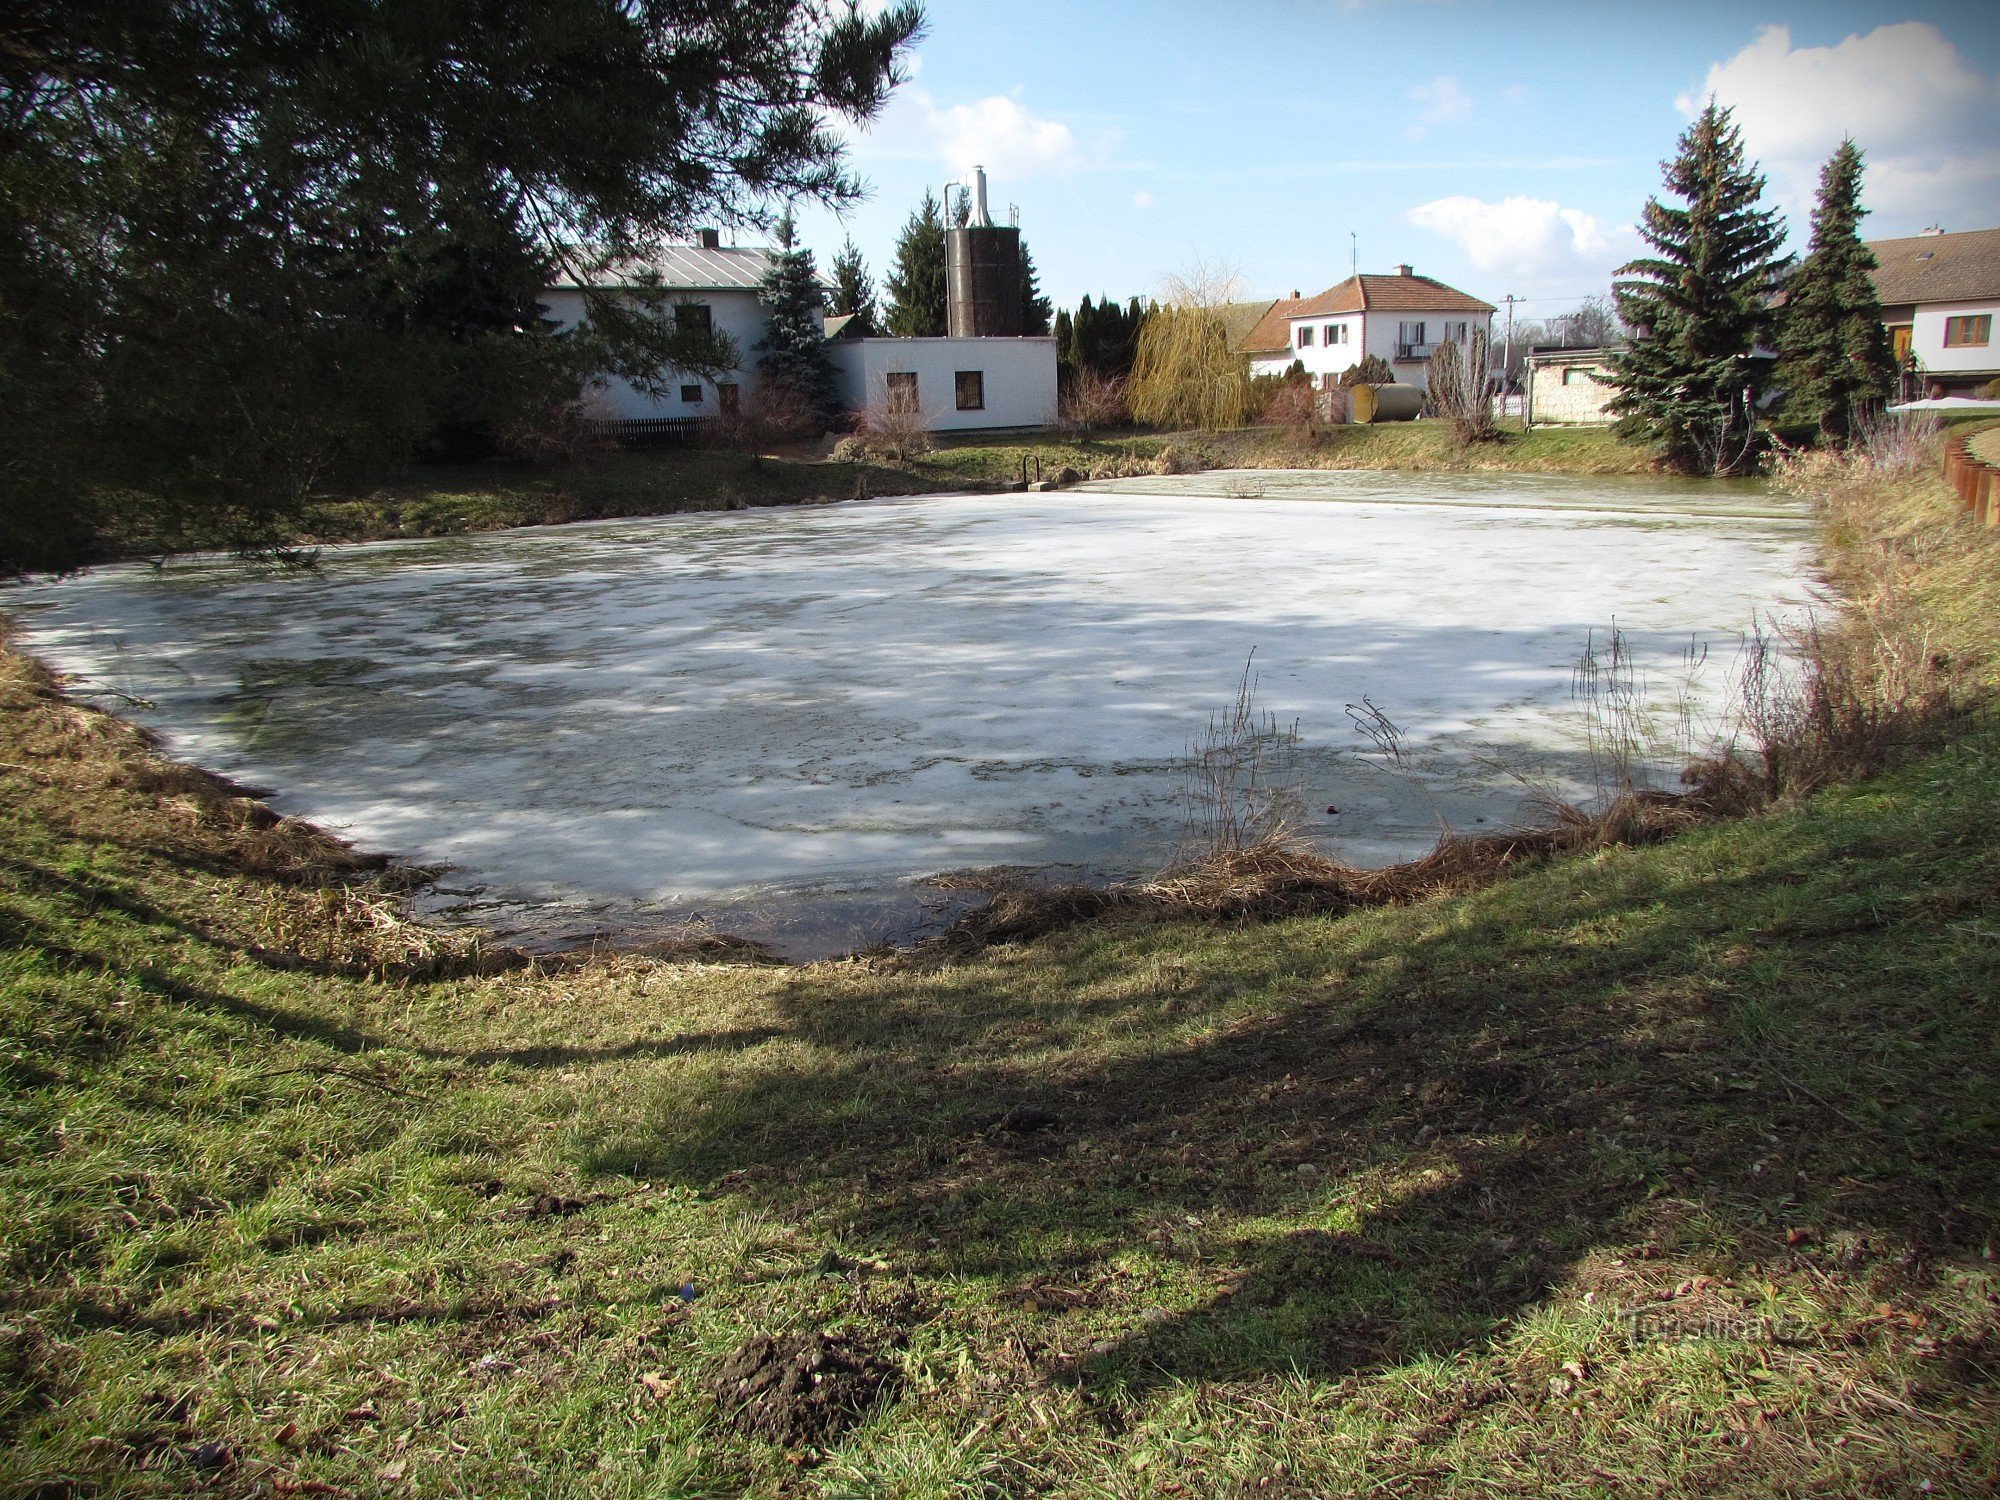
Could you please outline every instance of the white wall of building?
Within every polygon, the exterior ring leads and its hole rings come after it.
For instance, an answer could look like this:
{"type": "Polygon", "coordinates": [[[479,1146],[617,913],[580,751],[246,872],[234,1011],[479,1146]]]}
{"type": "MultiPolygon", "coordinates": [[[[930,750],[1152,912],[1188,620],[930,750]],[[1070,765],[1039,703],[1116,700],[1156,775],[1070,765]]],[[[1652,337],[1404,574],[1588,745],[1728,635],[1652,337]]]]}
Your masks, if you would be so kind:
{"type": "MultiPolygon", "coordinates": [[[[734,289],[675,291],[671,300],[708,305],[712,328],[735,339],[744,366],[725,375],[721,383],[738,385],[746,411],[758,384],[756,346],[766,333],[767,315],[755,292],[734,289]]],[[[603,418],[614,420],[715,416],[721,410],[716,381],[676,372],[669,375],[663,400],[648,395],[622,379],[610,376],[598,399],[603,418]],[[682,400],[682,386],[699,387],[700,400],[692,402],[682,400]]],[[[550,289],[541,295],[548,318],[567,328],[583,320],[582,294],[572,289],[550,289]]]]}
{"type": "Polygon", "coordinates": [[[1255,372],[1281,374],[1289,370],[1294,361],[1301,363],[1316,385],[1324,375],[1338,375],[1361,361],[1365,348],[1364,314],[1355,312],[1289,320],[1290,355],[1281,359],[1275,358],[1260,362],[1276,368],[1255,372]],[[1311,329],[1312,343],[1301,347],[1299,343],[1300,329],[1311,329]],[[1329,329],[1344,332],[1344,341],[1327,342],[1329,329]]]}
{"type": "Polygon", "coordinates": [[[1924,304],[1917,307],[1912,324],[1912,350],[1924,372],[1984,371],[2000,368],[2000,301],[1924,304]],[[1944,343],[1947,320],[1955,316],[1991,316],[1992,329],[1986,344],[1947,348],[1944,343]]]}
{"type": "Polygon", "coordinates": [[[1339,375],[1372,353],[1391,365],[1398,381],[1427,389],[1428,374],[1427,359],[1411,362],[1397,360],[1401,325],[1405,322],[1424,323],[1429,342],[1442,342],[1446,323],[1466,325],[1467,335],[1482,330],[1491,336],[1491,316],[1464,312],[1356,312],[1290,320],[1290,350],[1285,354],[1258,355],[1251,363],[1251,374],[1281,376],[1300,362],[1317,385],[1325,375],[1339,375]],[[1326,330],[1330,325],[1347,328],[1347,341],[1326,345],[1326,330]],[[1313,343],[1300,348],[1297,334],[1301,327],[1313,328],[1313,343]]]}
{"type": "Polygon", "coordinates": [[[1601,357],[1593,359],[1558,358],[1530,364],[1529,417],[1535,425],[1607,425],[1615,419],[1603,408],[1617,390],[1606,378],[1607,370],[1601,357]]]}
{"type": "Polygon", "coordinates": [[[852,409],[882,409],[888,407],[888,375],[900,372],[916,374],[919,409],[932,431],[1045,426],[1055,422],[1057,403],[1057,354],[1053,337],[991,338],[938,338],[877,338],[835,342],[828,347],[839,379],[842,403],[852,409]],[[984,405],[979,410],[958,410],[956,375],[962,371],[981,371],[984,405]]]}

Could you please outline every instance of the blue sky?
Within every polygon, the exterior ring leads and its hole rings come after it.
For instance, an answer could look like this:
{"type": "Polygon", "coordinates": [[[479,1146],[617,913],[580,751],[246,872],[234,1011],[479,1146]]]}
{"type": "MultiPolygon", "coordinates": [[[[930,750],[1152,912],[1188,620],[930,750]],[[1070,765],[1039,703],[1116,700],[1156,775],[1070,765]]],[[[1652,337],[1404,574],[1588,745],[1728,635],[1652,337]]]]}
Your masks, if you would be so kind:
{"type": "Polygon", "coordinates": [[[1015,203],[1045,289],[1062,306],[1084,295],[1150,293],[1198,261],[1233,269],[1247,294],[1312,293],[1346,276],[1353,242],[1363,270],[1385,271],[1401,260],[1492,301],[1509,292],[1531,299],[1523,315],[1547,316],[1607,287],[1610,269],[1636,250],[1630,229],[1690,113],[1710,91],[1737,108],[1748,142],[1802,241],[1819,163],[1849,131],[1870,155],[1868,235],[2000,226],[2000,4],[1960,3],[1897,7],[1863,3],[1489,3],[1485,0],[1243,0],[1233,4],[928,0],[929,25],[907,83],[874,128],[854,136],[852,161],[874,192],[844,223],[819,210],[801,214],[801,230],[824,263],[850,233],[880,282],[897,230],[924,190],[983,162],[998,212],[1015,203]]]}

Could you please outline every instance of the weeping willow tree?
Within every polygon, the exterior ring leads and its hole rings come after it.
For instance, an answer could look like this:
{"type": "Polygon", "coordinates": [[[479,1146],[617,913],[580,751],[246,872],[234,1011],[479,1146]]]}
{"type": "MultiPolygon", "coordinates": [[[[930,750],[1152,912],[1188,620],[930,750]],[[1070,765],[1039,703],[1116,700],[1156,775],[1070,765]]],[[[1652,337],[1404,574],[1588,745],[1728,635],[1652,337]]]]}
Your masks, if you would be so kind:
{"type": "Polygon", "coordinates": [[[1231,276],[1199,265],[1188,275],[1169,279],[1161,304],[1149,313],[1141,330],[1128,387],[1128,406],[1136,421],[1157,426],[1212,431],[1243,426],[1249,413],[1251,392],[1245,359],[1229,348],[1228,327],[1223,310],[1230,302],[1231,276]]]}

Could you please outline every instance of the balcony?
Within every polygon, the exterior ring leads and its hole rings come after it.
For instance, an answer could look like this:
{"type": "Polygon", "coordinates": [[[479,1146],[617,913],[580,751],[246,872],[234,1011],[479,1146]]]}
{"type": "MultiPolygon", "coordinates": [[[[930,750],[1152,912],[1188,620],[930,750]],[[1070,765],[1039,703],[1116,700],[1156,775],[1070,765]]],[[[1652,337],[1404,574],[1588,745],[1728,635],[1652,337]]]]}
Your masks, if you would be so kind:
{"type": "Polygon", "coordinates": [[[1395,363],[1427,362],[1437,346],[1435,342],[1413,344],[1401,343],[1396,344],[1395,363]]]}

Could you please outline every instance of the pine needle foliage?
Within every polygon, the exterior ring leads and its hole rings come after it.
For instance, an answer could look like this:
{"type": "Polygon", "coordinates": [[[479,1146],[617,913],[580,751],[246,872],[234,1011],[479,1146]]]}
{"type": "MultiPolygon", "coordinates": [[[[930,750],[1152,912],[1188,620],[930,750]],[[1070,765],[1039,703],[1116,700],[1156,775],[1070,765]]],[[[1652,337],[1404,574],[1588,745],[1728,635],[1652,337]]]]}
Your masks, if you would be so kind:
{"type": "Polygon", "coordinates": [[[942,210],[936,198],[927,190],[920,204],[907,221],[896,242],[894,267],[886,279],[885,331],[893,337],[939,337],[947,333],[946,227],[942,210]]]}
{"type": "Polygon", "coordinates": [[[25,0],[0,30],[0,468],[0,570],[67,567],[137,533],[170,545],[259,546],[291,531],[314,493],[573,406],[599,372],[656,377],[676,364],[673,309],[658,296],[634,318],[620,268],[644,263],[664,240],[705,224],[760,222],[780,200],[848,207],[863,193],[833,120],[867,121],[884,107],[924,18],[913,0],[870,14],[813,0],[483,1],[479,4],[325,4],[318,0],[25,0]],[[589,332],[557,328],[536,306],[558,272],[580,286],[589,332]]]}
{"type": "Polygon", "coordinates": [[[1754,412],[1764,373],[1753,353],[1772,331],[1770,303],[1786,265],[1780,249],[1785,230],[1778,212],[1760,206],[1766,180],[1746,158],[1730,111],[1711,100],[1680,139],[1678,156],[1664,164],[1666,189],[1682,206],[1649,198],[1638,232],[1656,253],[1621,266],[1613,288],[1619,316],[1636,336],[1607,362],[1618,392],[1608,404],[1624,437],[1657,442],[1670,466],[1689,474],[1739,473],[1755,462],[1754,412]]]}
{"type": "Polygon", "coordinates": [[[1892,389],[1894,369],[1879,301],[1870,273],[1878,263],[1859,235],[1863,154],[1850,138],[1841,145],[1822,170],[1808,254],[1789,282],[1779,329],[1778,380],[1787,393],[1787,413],[1798,420],[1816,422],[1824,442],[1844,448],[1861,432],[1892,389]]]}
{"type": "Polygon", "coordinates": [[[831,425],[839,411],[835,374],[826,346],[824,327],[824,294],[811,250],[796,244],[792,222],[787,218],[779,227],[780,249],[762,278],[758,299],[768,312],[767,332],[758,347],[761,352],[758,367],[768,391],[786,394],[824,425],[831,425]]]}
{"type": "Polygon", "coordinates": [[[829,268],[835,285],[830,295],[831,311],[838,316],[860,316],[872,325],[877,321],[876,289],[860,250],[850,238],[835,256],[829,268]]]}

